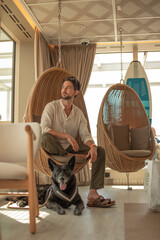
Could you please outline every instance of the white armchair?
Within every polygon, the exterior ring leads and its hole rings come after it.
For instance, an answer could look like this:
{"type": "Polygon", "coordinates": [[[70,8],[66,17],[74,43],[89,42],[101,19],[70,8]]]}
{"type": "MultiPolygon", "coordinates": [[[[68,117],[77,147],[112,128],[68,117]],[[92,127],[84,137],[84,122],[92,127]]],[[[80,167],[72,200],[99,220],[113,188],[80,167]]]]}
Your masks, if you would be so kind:
{"type": "Polygon", "coordinates": [[[36,230],[36,218],[39,214],[38,202],[34,171],[34,160],[36,159],[40,145],[41,137],[41,129],[39,123],[0,123],[0,195],[23,196],[23,195],[28,196],[29,207],[30,223],[30,232],[35,234],[36,230]],[[11,192],[1,192],[5,189],[9,189],[9,191],[13,190],[17,190],[17,193],[11,192]],[[19,190],[28,191],[24,193],[20,193],[19,190]]]}

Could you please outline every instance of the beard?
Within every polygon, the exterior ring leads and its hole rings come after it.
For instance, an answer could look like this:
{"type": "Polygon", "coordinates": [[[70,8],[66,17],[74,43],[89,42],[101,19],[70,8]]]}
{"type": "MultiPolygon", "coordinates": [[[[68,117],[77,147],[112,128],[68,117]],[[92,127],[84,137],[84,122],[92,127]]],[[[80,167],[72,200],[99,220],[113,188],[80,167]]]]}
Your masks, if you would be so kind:
{"type": "Polygon", "coordinates": [[[67,95],[64,93],[65,94],[62,93],[61,95],[62,99],[67,100],[73,99],[71,98],[75,95],[74,94],[71,96],[67,95]]]}

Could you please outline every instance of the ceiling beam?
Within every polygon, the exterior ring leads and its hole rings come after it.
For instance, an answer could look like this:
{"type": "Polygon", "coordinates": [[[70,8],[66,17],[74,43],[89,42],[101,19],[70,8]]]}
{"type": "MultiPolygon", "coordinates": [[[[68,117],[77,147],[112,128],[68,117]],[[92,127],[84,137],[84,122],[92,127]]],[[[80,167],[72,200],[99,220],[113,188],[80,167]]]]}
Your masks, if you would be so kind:
{"type": "MultiPolygon", "coordinates": [[[[84,35],[83,38],[97,38],[97,37],[101,38],[105,37],[104,38],[116,36],[111,34],[112,35],[103,34],[105,35],[84,35]]],[[[62,35],[61,40],[74,39],[82,39],[82,37],[80,34],[79,36],[75,36],[63,37],[62,35]]],[[[135,40],[135,41],[127,41],[127,43],[129,42],[131,45],[133,42],[137,43],[135,42],[158,42],[159,44],[160,40],[149,40],[151,41],[147,40],[146,41],[142,40],[135,40]]],[[[128,36],[126,37],[131,36],[135,36],[135,37],[146,35],[146,36],[148,35],[152,35],[147,33],[145,34],[123,34],[123,37],[128,36]]],[[[50,37],[50,40],[57,40],[57,37],[50,37]]],[[[155,33],[156,35],[160,35],[160,33],[155,33]]],[[[109,42],[109,44],[113,44],[113,42],[109,42]]],[[[125,43],[124,39],[123,41],[123,45],[125,43]]],[[[117,40],[116,42],[119,44],[119,43],[117,40]]]]}
{"type": "Polygon", "coordinates": [[[114,28],[115,42],[119,41],[118,40],[117,31],[117,25],[116,12],[116,7],[115,0],[112,0],[112,6],[113,14],[114,28]]]}
{"type": "MultiPolygon", "coordinates": [[[[56,6],[59,1],[57,0],[56,1],[52,2],[54,1],[50,2],[44,1],[45,2],[40,2],[36,3],[38,2],[33,3],[32,1],[32,3],[28,3],[28,6],[34,6],[39,5],[37,6],[42,5],[51,5],[56,4],[56,6]]],[[[63,4],[70,3],[75,3],[90,2],[95,2],[93,1],[97,2],[97,0],[66,0],[64,1],[62,0],[63,4]]]]}
{"type": "MultiPolygon", "coordinates": [[[[120,71],[121,69],[120,63],[118,62],[116,63],[108,63],[94,64],[93,67],[93,71],[107,71],[105,72],[110,71],[120,71]]],[[[160,63],[159,61],[154,62],[150,61],[148,62],[146,62],[145,67],[145,69],[159,69],[160,63]]],[[[129,65],[129,63],[123,62],[123,70],[127,70],[129,65]]]]}
{"type": "MultiPolygon", "coordinates": [[[[98,19],[81,20],[77,20],[65,21],[61,20],[61,23],[69,24],[70,23],[83,23],[102,22],[102,21],[105,22],[109,22],[109,21],[111,22],[115,19],[113,18],[100,18],[98,19]]],[[[160,17],[158,16],[156,17],[143,17],[131,18],[127,18],[128,22],[130,20],[141,20],[156,19],[160,19],[160,17]]],[[[42,27],[44,25],[56,25],[58,24],[58,20],[53,21],[55,22],[41,22],[42,27]]],[[[121,21],[125,20],[126,22],[126,18],[116,18],[116,21],[120,20],[121,21]]],[[[116,25],[117,27],[117,24],[116,25]]]]}

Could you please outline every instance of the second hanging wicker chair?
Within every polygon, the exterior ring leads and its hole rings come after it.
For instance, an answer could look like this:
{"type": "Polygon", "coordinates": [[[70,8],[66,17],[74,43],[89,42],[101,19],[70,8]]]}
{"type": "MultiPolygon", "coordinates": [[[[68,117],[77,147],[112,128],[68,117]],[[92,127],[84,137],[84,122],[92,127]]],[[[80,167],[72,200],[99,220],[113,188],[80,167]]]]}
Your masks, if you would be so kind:
{"type": "Polygon", "coordinates": [[[109,88],[104,97],[100,108],[98,120],[97,131],[98,145],[103,146],[106,152],[106,165],[112,169],[121,172],[133,172],[137,171],[145,166],[145,159],[151,159],[154,154],[155,150],[155,144],[154,139],[149,121],[146,112],[140,99],[134,90],[128,86],[124,84],[116,84],[109,88]],[[144,144],[139,141],[143,140],[144,144]],[[141,146],[137,145],[140,144],[141,146]]]}
{"type": "MultiPolygon", "coordinates": [[[[44,108],[47,103],[53,100],[56,100],[61,98],[61,96],[60,92],[62,84],[62,80],[67,77],[71,76],[71,74],[62,68],[54,67],[49,69],[42,73],[43,74],[39,77],[34,86],[28,101],[27,106],[24,117],[25,122],[38,122],[40,123],[42,113],[44,108]]],[[[62,164],[65,162],[67,162],[68,158],[61,158],[57,157],[56,159],[52,156],[48,155],[48,154],[41,146],[39,151],[38,156],[35,162],[35,168],[37,171],[49,176],[51,176],[51,172],[48,165],[48,157],[52,158],[52,160],[58,164],[62,164]],[[59,160],[63,159],[63,161],[59,160]]],[[[88,127],[90,131],[90,129],[87,111],[82,93],[80,92],[76,98],[75,97],[74,104],[77,106],[81,109],[88,122],[88,127]]],[[[76,162],[74,170],[74,174],[80,171],[88,162],[88,161],[82,158],[77,158],[76,156],[76,162]]],[[[80,142],[81,140],[78,136],[76,141],[80,142]]]]}

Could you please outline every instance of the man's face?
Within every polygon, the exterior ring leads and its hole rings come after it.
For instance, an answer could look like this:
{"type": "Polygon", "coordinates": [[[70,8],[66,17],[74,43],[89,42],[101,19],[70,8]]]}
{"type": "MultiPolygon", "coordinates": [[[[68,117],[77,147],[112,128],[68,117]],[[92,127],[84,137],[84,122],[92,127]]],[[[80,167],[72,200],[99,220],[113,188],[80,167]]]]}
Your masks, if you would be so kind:
{"type": "Polygon", "coordinates": [[[73,86],[72,82],[68,81],[65,81],[62,86],[61,91],[61,95],[62,99],[68,100],[71,99],[76,95],[77,95],[78,91],[76,90],[74,90],[74,86],[73,86]]]}

